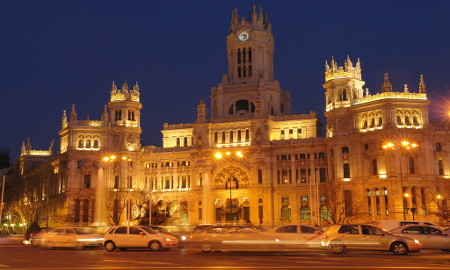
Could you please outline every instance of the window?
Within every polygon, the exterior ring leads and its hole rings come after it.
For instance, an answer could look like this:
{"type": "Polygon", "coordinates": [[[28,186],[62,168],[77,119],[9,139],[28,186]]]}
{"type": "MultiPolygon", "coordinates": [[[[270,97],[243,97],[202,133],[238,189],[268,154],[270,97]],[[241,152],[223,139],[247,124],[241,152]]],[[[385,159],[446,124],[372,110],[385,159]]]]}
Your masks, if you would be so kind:
{"type": "Polygon", "coordinates": [[[86,148],[91,148],[91,140],[86,140],[86,148]]]}
{"type": "Polygon", "coordinates": [[[89,200],[85,199],[83,202],[83,222],[88,222],[89,210],[89,200]]]}
{"type": "Polygon", "coordinates": [[[240,142],[242,141],[241,130],[238,130],[237,135],[237,141],[240,142]]]}
{"type": "Polygon", "coordinates": [[[291,210],[290,206],[286,205],[283,205],[281,209],[281,218],[287,220],[291,220],[291,210]]]}
{"type": "Polygon", "coordinates": [[[78,142],[78,148],[83,148],[83,141],[80,139],[78,142]]]}
{"type": "Polygon", "coordinates": [[[383,232],[375,227],[371,226],[366,226],[362,225],[361,228],[362,234],[365,235],[374,235],[383,236],[384,234],[383,232]]]}
{"type": "Polygon", "coordinates": [[[440,143],[436,143],[436,152],[438,152],[442,151],[441,144],[440,143]]]}
{"type": "Polygon", "coordinates": [[[184,147],[187,147],[188,145],[188,139],[186,136],[184,139],[184,147]]]}
{"type": "Polygon", "coordinates": [[[230,137],[229,136],[229,141],[231,144],[234,140],[234,135],[233,137],[234,132],[231,130],[229,135],[230,137]]]}
{"type": "Polygon", "coordinates": [[[248,52],[248,62],[251,63],[252,61],[252,52],[251,47],[249,47],[248,52]]]}
{"type": "Polygon", "coordinates": [[[114,188],[117,189],[119,188],[119,177],[117,174],[114,178],[114,188]]]}
{"type": "Polygon", "coordinates": [[[120,227],[119,227],[115,230],[114,234],[127,234],[127,228],[128,227],[122,226],[120,227]]]}
{"type": "Polygon", "coordinates": [[[415,158],[410,157],[409,160],[409,164],[410,174],[415,174],[414,159],[415,158]]]}
{"type": "Polygon", "coordinates": [[[141,233],[143,231],[137,227],[131,226],[133,227],[129,227],[129,234],[133,234],[136,235],[141,233]]]}
{"type": "Polygon", "coordinates": [[[300,208],[300,217],[301,221],[306,220],[310,220],[310,207],[307,205],[305,205],[300,208]]]}
{"type": "Polygon", "coordinates": [[[350,178],[350,168],[349,163],[344,163],[343,166],[344,178],[350,178]]]}
{"type": "Polygon", "coordinates": [[[249,65],[248,70],[248,76],[251,77],[252,75],[252,65],[249,65]]]}
{"type": "Polygon", "coordinates": [[[81,200],[77,199],[75,201],[75,207],[74,211],[75,211],[74,215],[75,219],[75,223],[78,223],[80,218],[80,201],[81,200]]]}
{"type": "Polygon", "coordinates": [[[322,204],[320,207],[320,220],[329,220],[330,218],[330,214],[331,214],[330,210],[327,205],[322,204]]]}
{"type": "Polygon", "coordinates": [[[245,140],[247,143],[249,140],[249,131],[250,130],[246,129],[245,140]]]}
{"type": "Polygon", "coordinates": [[[401,124],[402,123],[401,118],[398,114],[397,116],[397,124],[401,124]]]}
{"type": "Polygon", "coordinates": [[[222,143],[225,143],[226,141],[226,136],[225,131],[222,131],[222,143]]]}
{"type": "Polygon", "coordinates": [[[377,161],[378,160],[374,159],[372,161],[372,175],[377,175],[378,173],[377,165],[377,161]]]}
{"type": "Polygon", "coordinates": [[[88,189],[90,188],[91,180],[91,175],[84,175],[83,188],[88,189]]]}
{"type": "Polygon", "coordinates": [[[383,123],[382,118],[383,117],[379,117],[378,120],[378,126],[382,126],[383,123]]]}
{"type": "Polygon", "coordinates": [[[94,140],[94,143],[93,148],[98,148],[99,146],[99,140],[94,140]]]}
{"type": "Polygon", "coordinates": [[[338,232],[340,234],[359,234],[359,232],[358,225],[342,225],[338,232]]]}
{"type": "Polygon", "coordinates": [[[180,147],[180,138],[177,138],[176,141],[176,147],[180,147]]]}
{"type": "MultiPolygon", "coordinates": [[[[243,77],[246,77],[246,66],[243,66],[242,73],[243,77]]],[[[244,60],[244,62],[245,62],[245,61],[244,60]]]]}
{"type": "Polygon", "coordinates": [[[238,78],[241,78],[241,67],[238,67],[238,78]]]}
{"type": "Polygon", "coordinates": [[[325,183],[326,181],[326,168],[321,168],[319,169],[320,175],[320,181],[321,183],[325,183]]]}
{"type": "Polygon", "coordinates": [[[345,153],[349,153],[349,151],[348,147],[342,147],[342,153],[344,154],[345,153]]]}
{"type": "Polygon", "coordinates": [[[438,160],[438,167],[439,175],[442,175],[440,176],[444,175],[443,164],[442,160],[438,160]]]}
{"type": "Polygon", "coordinates": [[[263,175],[262,174],[262,170],[260,169],[258,169],[258,184],[262,184],[263,180],[262,179],[263,175]]]}
{"type": "Polygon", "coordinates": [[[297,233],[297,226],[285,226],[278,228],[276,231],[276,233],[297,233]]]}
{"type": "Polygon", "coordinates": [[[198,182],[199,186],[201,186],[203,185],[203,175],[201,171],[199,174],[199,184],[198,182]]]}
{"type": "Polygon", "coordinates": [[[241,64],[241,51],[242,50],[238,49],[237,57],[238,63],[239,64],[241,64]]]}
{"type": "Polygon", "coordinates": [[[78,161],[77,165],[79,169],[83,166],[83,161],[78,161]]]}
{"type": "Polygon", "coordinates": [[[214,143],[217,143],[218,141],[218,134],[216,131],[214,134],[214,143]]]}
{"type": "Polygon", "coordinates": [[[300,179],[301,183],[306,183],[308,182],[307,179],[306,169],[301,169],[300,172],[300,179]]]}

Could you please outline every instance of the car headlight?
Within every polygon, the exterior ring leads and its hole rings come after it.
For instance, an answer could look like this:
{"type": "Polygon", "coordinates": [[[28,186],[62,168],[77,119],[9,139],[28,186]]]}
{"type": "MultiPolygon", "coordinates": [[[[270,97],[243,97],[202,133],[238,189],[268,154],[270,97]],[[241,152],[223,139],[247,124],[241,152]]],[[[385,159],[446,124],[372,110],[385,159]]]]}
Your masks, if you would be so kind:
{"type": "Polygon", "coordinates": [[[415,241],[415,243],[419,244],[420,243],[417,239],[413,240],[415,241]]]}
{"type": "Polygon", "coordinates": [[[184,241],[188,238],[184,235],[182,237],[181,235],[181,240],[184,241]]]}
{"type": "Polygon", "coordinates": [[[175,240],[168,238],[163,239],[166,241],[173,241],[175,240]]]}

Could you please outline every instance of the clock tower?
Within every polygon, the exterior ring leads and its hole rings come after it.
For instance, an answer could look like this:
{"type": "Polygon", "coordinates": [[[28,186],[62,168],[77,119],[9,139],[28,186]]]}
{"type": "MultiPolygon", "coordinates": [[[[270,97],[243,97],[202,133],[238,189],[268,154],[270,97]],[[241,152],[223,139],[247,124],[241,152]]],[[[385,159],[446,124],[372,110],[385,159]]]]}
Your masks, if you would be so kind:
{"type": "Polygon", "coordinates": [[[239,16],[236,8],[232,13],[231,26],[227,38],[228,66],[228,74],[222,75],[222,82],[217,87],[213,87],[211,96],[212,110],[212,118],[233,116],[240,115],[250,115],[255,113],[256,103],[262,104],[262,114],[281,115],[289,115],[291,110],[291,101],[289,92],[281,89],[277,80],[274,80],[273,62],[274,54],[274,42],[271,24],[268,20],[268,16],[262,12],[262,7],[259,8],[259,13],[256,12],[255,4],[248,20],[239,16]]]}

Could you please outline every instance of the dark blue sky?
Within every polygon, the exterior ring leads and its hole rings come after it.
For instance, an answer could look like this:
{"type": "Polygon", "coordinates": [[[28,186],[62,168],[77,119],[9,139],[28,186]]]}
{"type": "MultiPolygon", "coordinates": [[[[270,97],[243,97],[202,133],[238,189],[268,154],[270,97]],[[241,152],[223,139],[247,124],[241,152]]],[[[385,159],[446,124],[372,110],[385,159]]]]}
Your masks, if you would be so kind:
{"type": "Polygon", "coordinates": [[[444,109],[443,100],[449,99],[450,75],[450,15],[450,0],[434,1],[302,1],[298,0],[256,1],[231,0],[117,1],[0,1],[0,85],[1,89],[0,106],[1,120],[0,147],[9,148],[11,160],[18,158],[22,142],[30,138],[33,149],[46,150],[54,138],[59,150],[59,135],[62,112],[75,104],[79,119],[100,119],[103,107],[108,101],[112,80],[121,88],[125,78],[131,86],[137,80],[141,90],[142,143],[162,146],[161,130],[165,121],[170,124],[191,123],[196,120],[196,108],[200,99],[205,99],[210,110],[209,98],[211,87],[216,86],[227,69],[226,37],[230,26],[231,10],[237,7],[240,16],[248,16],[252,3],[263,6],[263,12],[268,12],[273,30],[275,49],[275,76],[282,88],[291,92],[293,113],[308,113],[312,110],[324,115],[324,62],[333,56],[341,67],[348,54],[354,63],[360,57],[363,77],[371,94],[380,92],[384,73],[388,72],[394,91],[403,91],[403,84],[408,84],[410,91],[417,93],[420,73],[424,75],[429,97],[436,106],[429,107],[434,120],[444,109]]]}

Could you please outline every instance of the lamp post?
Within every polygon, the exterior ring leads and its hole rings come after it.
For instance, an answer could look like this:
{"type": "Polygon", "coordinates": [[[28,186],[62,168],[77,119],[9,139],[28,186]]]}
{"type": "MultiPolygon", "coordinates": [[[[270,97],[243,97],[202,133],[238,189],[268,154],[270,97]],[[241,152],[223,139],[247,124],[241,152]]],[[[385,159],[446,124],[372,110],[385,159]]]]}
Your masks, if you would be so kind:
{"type": "MultiPolygon", "coordinates": [[[[402,195],[402,206],[403,216],[404,220],[406,220],[406,216],[405,209],[407,212],[407,207],[405,207],[405,203],[406,205],[407,203],[406,199],[410,196],[409,195],[404,189],[403,177],[402,166],[402,159],[401,161],[402,152],[404,152],[404,150],[408,150],[413,149],[418,147],[418,144],[414,143],[410,143],[409,141],[404,140],[399,143],[400,145],[398,152],[400,171],[400,176],[402,195]]],[[[390,149],[395,150],[395,144],[391,142],[388,142],[382,146],[385,149],[390,149]]],[[[410,208],[411,211],[415,210],[415,208],[410,208]]],[[[414,211],[413,213],[413,219],[414,217],[414,211]]]]}

